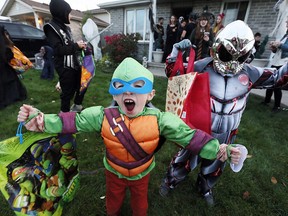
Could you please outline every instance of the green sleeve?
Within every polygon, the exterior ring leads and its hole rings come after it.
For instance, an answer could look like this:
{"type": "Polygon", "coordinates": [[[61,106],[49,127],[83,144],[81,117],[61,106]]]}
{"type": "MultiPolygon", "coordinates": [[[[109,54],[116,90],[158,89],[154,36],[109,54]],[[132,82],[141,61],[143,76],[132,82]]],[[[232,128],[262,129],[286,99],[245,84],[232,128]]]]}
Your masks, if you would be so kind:
{"type": "Polygon", "coordinates": [[[88,108],[87,108],[82,111],[81,113],[76,115],[76,126],[78,131],[81,132],[94,132],[92,131],[100,132],[102,127],[102,123],[104,118],[104,107],[100,106],[96,106],[88,108]]]}
{"type": "Polygon", "coordinates": [[[181,119],[177,116],[169,112],[161,112],[159,116],[159,126],[160,134],[166,138],[168,140],[176,143],[182,147],[185,148],[193,137],[195,130],[191,129],[189,126],[184,123],[182,119],[181,119]]]}
{"type": "Polygon", "coordinates": [[[211,140],[205,145],[204,145],[199,154],[200,156],[201,157],[206,159],[211,160],[215,159],[217,156],[217,154],[219,150],[219,143],[217,139],[213,139],[211,140]]]}
{"type": "MultiPolygon", "coordinates": [[[[183,148],[188,148],[191,143],[190,143],[194,136],[196,131],[195,129],[192,129],[187,125],[177,116],[171,113],[167,112],[162,112],[159,116],[159,126],[160,134],[166,138],[168,140],[174,142],[179,145],[183,148]]],[[[211,138],[202,148],[199,154],[202,158],[209,159],[215,159],[219,150],[219,143],[217,139],[211,137],[211,138]]]]}
{"type": "MultiPolygon", "coordinates": [[[[100,106],[96,106],[84,109],[81,113],[77,113],[74,120],[75,120],[74,124],[76,124],[77,133],[78,132],[92,132],[94,131],[99,132],[101,131],[102,123],[104,116],[104,107],[100,106]]],[[[48,133],[61,133],[62,131],[62,121],[60,117],[56,114],[45,114],[44,117],[45,127],[44,131],[48,133]]]]}
{"type": "Polygon", "coordinates": [[[45,126],[44,131],[47,133],[61,133],[62,131],[62,122],[58,115],[56,114],[45,114],[44,117],[44,122],[45,126]]]}

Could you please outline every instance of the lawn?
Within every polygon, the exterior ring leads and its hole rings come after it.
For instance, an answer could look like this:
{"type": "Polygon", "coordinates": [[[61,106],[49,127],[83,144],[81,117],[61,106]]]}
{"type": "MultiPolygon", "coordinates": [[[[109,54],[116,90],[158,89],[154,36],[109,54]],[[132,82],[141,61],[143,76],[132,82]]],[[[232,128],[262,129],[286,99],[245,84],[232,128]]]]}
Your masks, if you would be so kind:
{"type": "MultiPolygon", "coordinates": [[[[148,215],[155,216],[170,216],[179,215],[183,216],[196,215],[278,215],[288,215],[288,199],[287,195],[288,189],[287,157],[288,153],[288,135],[287,130],[288,112],[271,113],[271,107],[264,107],[260,105],[261,97],[251,95],[239,129],[239,134],[235,143],[245,144],[249,152],[249,158],[245,161],[243,169],[238,173],[233,173],[228,165],[214,190],[216,202],[216,206],[212,208],[207,208],[204,202],[198,194],[194,186],[198,170],[190,173],[187,179],[166,199],[162,198],[157,191],[170,161],[177,149],[173,143],[166,142],[162,148],[156,155],[156,168],[152,171],[149,189],[149,208],[148,215]]],[[[77,141],[81,186],[74,200],[65,206],[63,215],[72,216],[97,216],[105,215],[105,188],[104,167],[102,161],[104,150],[104,146],[98,133],[77,134],[77,141]]],[[[31,70],[26,73],[23,81],[28,90],[29,96],[25,103],[33,105],[45,113],[59,113],[59,94],[54,88],[56,80],[52,81],[40,80],[40,72],[36,70],[31,70]]],[[[111,97],[108,93],[109,82],[112,74],[98,70],[96,75],[85,96],[84,107],[99,105],[108,106],[111,101],[111,97]]],[[[1,118],[0,131],[0,140],[14,136],[18,125],[16,121],[18,110],[23,102],[18,102],[0,111],[1,118]]],[[[165,105],[165,98],[167,83],[167,78],[156,77],[155,82],[156,95],[153,101],[154,105],[163,110],[165,105]]],[[[14,215],[1,193],[0,198],[0,215],[7,216],[14,215]]],[[[127,195],[123,208],[123,215],[131,215],[129,204],[129,193],[127,195]]]]}

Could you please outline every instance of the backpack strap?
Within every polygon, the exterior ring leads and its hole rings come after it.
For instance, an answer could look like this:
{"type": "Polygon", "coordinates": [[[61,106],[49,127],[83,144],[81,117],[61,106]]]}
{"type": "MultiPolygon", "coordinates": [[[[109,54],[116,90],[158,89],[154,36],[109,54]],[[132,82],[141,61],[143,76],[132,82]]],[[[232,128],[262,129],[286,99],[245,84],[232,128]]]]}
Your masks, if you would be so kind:
{"type": "Polygon", "coordinates": [[[124,117],[121,113],[120,115],[118,108],[105,108],[104,111],[105,114],[107,119],[110,126],[110,131],[112,135],[116,136],[121,143],[130,154],[138,161],[148,156],[149,156],[136,141],[130,132],[126,125],[124,121],[124,117]]]}

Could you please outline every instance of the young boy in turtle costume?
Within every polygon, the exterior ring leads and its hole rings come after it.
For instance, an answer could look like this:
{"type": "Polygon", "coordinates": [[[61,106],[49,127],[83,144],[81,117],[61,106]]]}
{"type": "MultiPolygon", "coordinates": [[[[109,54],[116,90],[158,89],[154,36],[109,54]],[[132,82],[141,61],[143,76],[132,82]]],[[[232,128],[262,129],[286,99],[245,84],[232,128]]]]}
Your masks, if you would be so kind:
{"type": "Polygon", "coordinates": [[[101,133],[106,149],[106,154],[103,160],[106,170],[106,201],[107,215],[119,215],[123,201],[125,197],[125,191],[128,186],[131,194],[131,208],[134,215],[147,215],[148,203],[147,197],[148,191],[148,184],[151,170],[155,167],[154,153],[159,143],[160,135],[195,154],[199,154],[202,158],[211,159],[217,158],[224,161],[230,156],[231,163],[236,164],[239,162],[241,155],[239,149],[222,144],[220,145],[218,141],[206,133],[200,130],[192,129],[183,122],[180,118],[173,114],[168,112],[163,112],[153,107],[146,106],[153,98],[155,94],[153,87],[153,74],[132,58],[127,58],[116,68],[111,81],[109,91],[117,105],[106,108],[99,106],[90,107],[85,109],[80,113],[72,112],[53,114],[44,114],[32,106],[24,105],[20,108],[17,121],[22,122],[28,121],[24,126],[29,130],[41,132],[56,133],[65,133],[88,132],[96,131],[101,133]]]}

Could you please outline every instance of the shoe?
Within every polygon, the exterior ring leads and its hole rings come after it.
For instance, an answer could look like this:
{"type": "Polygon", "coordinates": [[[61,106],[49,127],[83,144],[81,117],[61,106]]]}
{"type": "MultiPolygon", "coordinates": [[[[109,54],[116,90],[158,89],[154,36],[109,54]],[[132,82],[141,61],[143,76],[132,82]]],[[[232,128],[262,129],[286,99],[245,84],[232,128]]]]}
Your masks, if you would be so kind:
{"type": "Polygon", "coordinates": [[[71,112],[81,112],[83,110],[83,106],[81,105],[79,105],[73,104],[70,109],[71,112]]]}
{"type": "Polygon", "coordinates": [[[171,188],[164,182],[162,182],[160,186],[159,193],[163,198],[166,198],[171,190],[171,188]]]}
{"type": "Polygon", "coordinates": [[[203,197],[206,202],[208,206],[209,207],[213,207],[215,204],[213,195],[211,190],[209,191],[205,194],[204,193],[203,197]]]}
{"type": "Polygon", "coordinates": [[[273,107],[272,111],[273,113],[277,113],[281,111],[283,109],[280,107],[273,107]]]}
{"type": "Polygon", "coordinates": [[[210,207],[214,206],[214,199],[212,191],[212,189],[208,186],[207,181],[203,175],[199,173],[198,176],[196,183],[196,187],[198,190],[198,191],[204,199],[205,200],[208,207],[210,207]]]}

